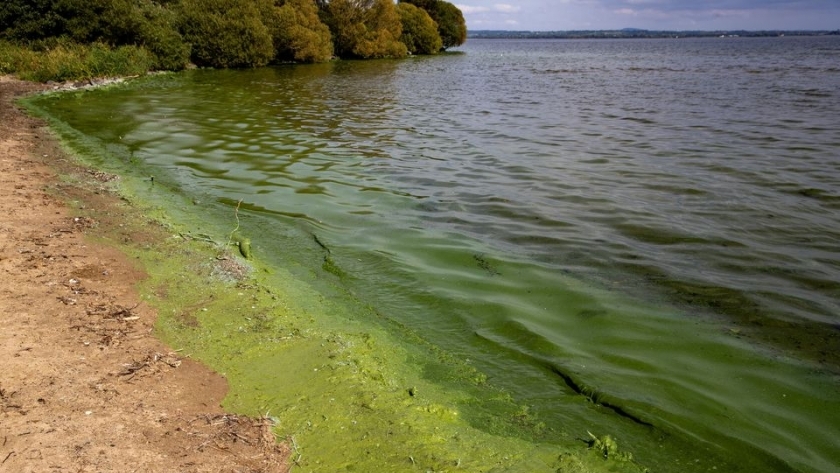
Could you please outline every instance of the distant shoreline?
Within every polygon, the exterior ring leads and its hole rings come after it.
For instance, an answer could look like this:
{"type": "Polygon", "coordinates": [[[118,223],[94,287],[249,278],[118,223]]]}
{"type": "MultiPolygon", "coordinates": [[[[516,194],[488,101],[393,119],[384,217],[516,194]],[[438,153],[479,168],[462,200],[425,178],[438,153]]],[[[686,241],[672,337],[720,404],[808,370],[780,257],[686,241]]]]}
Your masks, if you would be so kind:
{"type": "Polygon", "coordinates": [[[762,30],[758,31],[740,30],[692,31],[660,31],[628,28],[619,30],[582,30],[560,31],[518,31],[496,30],[482,30],[468,31],[467,39],[615,39],[666,38],[739,37],[770,37],[793,36],[825,36],[840,35],[840,30],[762,30]]]}

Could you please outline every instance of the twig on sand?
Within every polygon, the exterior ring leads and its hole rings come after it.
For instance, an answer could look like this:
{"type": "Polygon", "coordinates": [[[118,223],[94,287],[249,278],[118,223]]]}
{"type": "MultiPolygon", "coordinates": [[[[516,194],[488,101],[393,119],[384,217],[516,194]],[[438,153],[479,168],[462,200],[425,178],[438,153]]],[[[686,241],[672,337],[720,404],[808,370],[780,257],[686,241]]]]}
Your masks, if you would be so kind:
{"type": "Polygon", "coordinates": [[[147,355],[145,359],[141,361],[135,361],[131,363],[123,364],[123,369],[116,374],[119,376],[130,376],[126,379],[131,379],[138,372],[145,368],[149,368],[160,361],[173,368],[178,368],[181,364],[181,360],[173,351],[167,354],[155,353],[152,355],[147,355]]]}

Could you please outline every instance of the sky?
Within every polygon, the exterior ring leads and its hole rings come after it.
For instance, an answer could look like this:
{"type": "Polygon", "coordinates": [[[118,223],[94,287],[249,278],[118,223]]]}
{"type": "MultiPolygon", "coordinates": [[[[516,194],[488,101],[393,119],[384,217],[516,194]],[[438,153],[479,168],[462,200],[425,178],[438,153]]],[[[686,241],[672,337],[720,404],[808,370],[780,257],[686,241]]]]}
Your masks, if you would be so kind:
{"type": "Polygon", "coordinates": [[[449,0],[463,11],[469,30],[529,30],[533,31],[598,30],[633,28],[658,30],[840,30],[840,0],[525,0],[521,1],[501,0],[449,0]]]}

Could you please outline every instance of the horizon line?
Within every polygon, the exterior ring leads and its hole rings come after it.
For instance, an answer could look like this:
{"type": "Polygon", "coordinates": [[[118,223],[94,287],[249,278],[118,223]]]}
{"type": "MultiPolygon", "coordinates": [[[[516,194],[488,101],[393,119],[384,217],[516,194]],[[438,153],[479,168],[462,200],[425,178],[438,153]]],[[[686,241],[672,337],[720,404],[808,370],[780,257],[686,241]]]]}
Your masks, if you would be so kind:
{"type": "Polygon", "coordinates": [[[484,28],[478,28],[474,29],[468,29],[468,31],[489,31],[501,33],[567,33],[597,31],[609,32],[610,31],[630,32],[673,33],[682,33],[686,32],[697,33],[715,33],[725,31],[746,31],[752,33],[777,32],[802,32],[827,33],[840,32],[840,28],[826,29],[792,28],[785,29],[781,28],[766,28],[758,29],[736,28],[723,28],[711,30],[660,30],[644,28],[597,28],[566,30],[515,30],[484,28]]]}
{"type": "Polygon", "coordinates": [[[840,32],[840,28],[834,29],[780,29],[776,28],[764,29],[748,29],[744,28],[728,29],[716,29],[706,30],[700,29],[694,30],[686,29],[682,30],[668,29],[651,29],[627,27],[616,29],[579,29],[539,30],[517,29],[489,29],[485,28],[479,29],[471,29],[467,31],[474,32],[484,31],[493,32],[526,33],[548,33],[571,32],[648,32],[665,33],[672,32],[676,33],[683,32],[703,32],[707,33],[722,32],[734,32],[739,31],[759,33],[762,32],[840,32]]]}

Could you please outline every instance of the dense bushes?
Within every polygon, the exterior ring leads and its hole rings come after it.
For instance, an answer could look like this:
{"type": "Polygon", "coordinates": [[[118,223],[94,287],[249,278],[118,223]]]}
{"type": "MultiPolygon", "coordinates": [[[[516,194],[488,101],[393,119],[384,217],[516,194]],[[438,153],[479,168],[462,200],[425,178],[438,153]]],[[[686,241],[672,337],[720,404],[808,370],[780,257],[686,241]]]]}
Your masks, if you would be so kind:
{"type": "Polygon", "coordinates": [[[425,10],[429,15],[438,25],[438,32],[442,41],[443,49],[461,45],[466,41],[467,31],[466,23],[460,10],[454,4],[441,0],[401,0],[401,3],[409,3],[425,10]]]}
{"type": "Polygon", "coordinates": [[[86,79],[96,77],[127,76],[143,74],[152,68],[154,57],[146,49],[133,46],[124,46],[113,48],[101,43],[82,45],[74,43],[63,44],[59,43],[48,49],[40,50],[24,48],[5,42],[0,42],[0,73],[16,73],[23,79],[41,82],[86,79]]]}
{"type": "Polygon", "coordinates": [[[184,68],[189,62],[190,46],[185,42],[176,27],[176,13],[170,8],[165,8],[162,3],[151,0],[4,0],[0,7],[0,40],[7,40],[18,44],[31,46],[57,40],[66,45],[71,43],[90,44],[95,42],[114,47],[131,45],[147,49],[153,56],[153,69],[178,70],[184,68]]]}
{"type": "Polygon", "coordinates": [[[323,62],[328,60],[332,57],[334,52],[331,35],[328,27],[319,18],[317,5],[311,0],[287,0],[284,4],[274,10],[269,26],[272,35],[276,52],[276,59],[283,61],[314,62],[323,62]]]}
{"type": "Polygon", "coordinates": [[[4,72],[22,71],[34,66],[40,71],[55,70],[55,78],[80,78],[114,68],[94,65],[106,51],[115,58],[133,58],[145,67],[162,70],[179,70],[191,63],[201,66],[224,67],[257,67],[273,62],[322,62],[334,57],[355,58],[403,57],[409,54],[433,54],[445,48],[462,44],[466,36],[466,28],[460,9],[443,0],[407,0],[395,5],[393,0],[1,0],[0,5],[0,41],[4,41],[5,61],[0,64],[4,72]],[[45,66],[64,57],[73,64],[88,64],[62,71],[45,66]],[[11,54],[12,45],[29,50],[11,54]]]}
{"type": "Polygon", "coordinates": [[[438,31],[438,26],[425,10],[408,3],[400,3],[397,7],[402,23],[402,33],[401,40],[406,46],[409,52],[413,54],[435,54],[442,49],[442,41],[438,31]]]}
{"type": "Polygon", "coordinates": [[[406,46],[399,41],[402,33],[402,28],[400,17],[392,0],[374,0],[369,7],[362,13],[363,21],[360,35],[352,52],[355,56],[363,58],[378,58],[389,57],[393,58],[404,57],[408,54],[406,46]]]}
{"type": "Polygon", "coordinates": [[[268,29],[262,21],[261,12],[256,2],[249,0],[182,0],[180,7],[180,17],[179,24],[187,42],[192,44],[192,59],[198,66],[226,67],[257,67],[267,65],[274,56],[273,41],[268,29]]]}
{"type": "Polygon", "coordinates": [[[321,2],[321,18],[328,26],[332,34],[335,52],[339,57],[371,58],[394,57],[403,57],[407,55],[407,49],[399,40],[403,30],[394,3],[390,0],[331,0],[327,2],[321,2]]]}
{"type": "Polygon", "coordinates": [[[164,70],[179,70],[185,68],[190,61],[191,47],[184,39],[177,26],[178,16],[176,12],[149,1],[113,0],[111,6],[107,11],[105,19],[106,26],[100,36],[113,44],[135,44],[147,48],[155,57],[155,69],[164,70]]]}
{"type": "Polygon", "coordinates": [[[65,33],[64,21],[61,17],[55,4],[55,0],[4,0],[0,5],[0,39],[12,41],[27,41],[60,36],[65,33]]]}
{"type": "Polygon", "coordinates": [[[448,48],[458,46],[464,43],[467,37],[467,29],[465,20],[461,11],[456,6],[451,3],[438,0],[435,11],[429,13],[439,26],[439,31],[443,44],[443,48],[448,48]]]}

